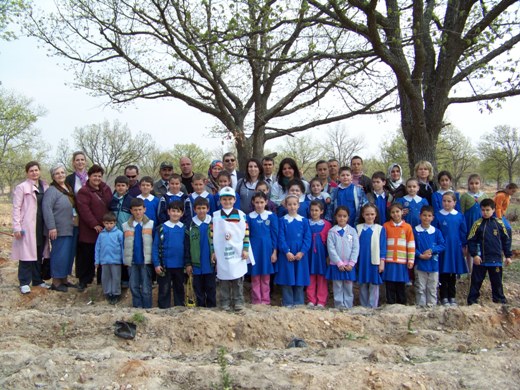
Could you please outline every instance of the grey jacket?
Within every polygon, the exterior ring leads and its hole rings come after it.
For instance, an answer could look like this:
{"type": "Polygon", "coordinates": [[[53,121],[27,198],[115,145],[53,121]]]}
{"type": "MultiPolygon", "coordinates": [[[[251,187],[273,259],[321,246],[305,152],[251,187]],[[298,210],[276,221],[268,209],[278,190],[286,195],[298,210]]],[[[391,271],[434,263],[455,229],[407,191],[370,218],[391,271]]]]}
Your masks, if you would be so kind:
{"type": "Polygon", "coordinates": [[[56,229],[58,236],[73,236],[73,209],[68,197],[53,186],[49,186],[43,197],[42,208],[45,225],[45,235],[49,230],[56,229]]]}

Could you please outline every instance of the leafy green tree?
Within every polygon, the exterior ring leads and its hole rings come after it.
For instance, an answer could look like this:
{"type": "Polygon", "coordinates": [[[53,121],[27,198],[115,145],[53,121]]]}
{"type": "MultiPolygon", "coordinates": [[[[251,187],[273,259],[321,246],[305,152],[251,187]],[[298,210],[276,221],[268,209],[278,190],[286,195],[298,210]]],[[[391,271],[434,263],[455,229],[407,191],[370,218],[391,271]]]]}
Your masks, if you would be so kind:
{"type": "Polygon", "coordinates": [[[280,150],[278,160],[288,157],[293,158],[296,162],[303,176],[307,179],[314,177],[316,173],[315,168],[315,163],[322,158],[323,151],[318,143],[311,137],[296,137],[286,137],[285,141],[280,150]]]}
{"type": "MultiPolygon", "coordinates": [[[[488,1],[466,0],[433,1],[411,0],[360,1],[356,0],[308,0],[309,4],[324,14],[316,16],[320,22],[332,28],[341,28],[356,36],[353,40],[362,40],[380,62],[380,74],[372,77],[394,78],[400,108],[401,126],[406,142],[410,170],[418,160],[429,160],[436,166],[436,149],[439,136],[445,125],[444,119],[447,108],[454,104],[481,102],[484,108],[492,109],[494,103],[499,104],[502,99],[520,94],[520,75],[517,71],[520,57],[515,55],[520,39],[520,26],[518,19],[520,4],[517,0],[492,0],[488,1]]],[[[338,57],[342,57],[343,49],[334,45],[338,57]]]]}
{"type": "Polygon", "coordinates": [[[520,158],[520,135],[517,129],[506,125],[501,125],[495,127],[492,131],[482,136],[478,148],[482,158],[486,163],[489,168],[504,172],[510,182],[513,182],[513,178],[518,169],[520,158]]]}
{"type": "Polygon", "coordinates": [[[321,12],[308,7],[307,1],[297,2],[289,0],[221,0],[190,1],[179,0],[95,1],[56,0],[57,12],[53,14],[30,13],[29,33],[42,41],[55,53],[72,61],[77,83],[97,94],[108,96],[112,102],[122,104],[137,99],[175,98],[215,118],[226,135],[230,135],[236,147],[240,166],[251,156],[262,157],[265,142],[290,134],[351,117],[361,113],[380,113],[396,106],[394,101],[386,99],[395,89],[383,78],[367,85],[365,79],[378,71],[359,40],[352,39],[352,35],[343,29],[331,28],[316,20],[321,12]],[[349,54],[334,56],[328,53],[335,47],[350,48],[349,54]],[[332,110],[328,101],[341,102],[341,107],[332,110]]]}
{"type": "Polygon", "coordinates": [[[453,178],[452,182],[454,189],[458,187],[463,176],[468,173],[469,169],[476,167],[476,152],[469,138],[463,135],[461,131],[452,126],[447,126],[441,133],[437,149],[437,156],[438,170],[447,170],[451,173],[453,178]]]}
{"type": "Polygon", "coordinates": [[[197,145],[192,143],[193,144],[176,144],[171,152],[175,166],[175,171],[180,173],[179,163],[180,157],[189,157],[192,161],[192,168],[194,173],[207,174],[211,160],[209,156],[210,154],[209,152],[201,148],[197,145]]]}
{"type": "Polygon", "coordinates": [[[22,0],[0,0],[0,39],[6,40],[10,40],[17,37],[13,32],[8,30],[8,26],[20,15],[22,11],[28,8],[30,2],[22,0]]]}
{"type": "Polygon", "coordinates": [[[404,180],[410,177],[410,170],[408,164],[408,157],[406,145],[406,142],[400,129],[390,134],[390,137],[383,141],[380,146],[381,159],[385,167],[385,173],[387,173],[388,168],[391,164],[396,163],[402,167],[402,176],[404,180]]]}

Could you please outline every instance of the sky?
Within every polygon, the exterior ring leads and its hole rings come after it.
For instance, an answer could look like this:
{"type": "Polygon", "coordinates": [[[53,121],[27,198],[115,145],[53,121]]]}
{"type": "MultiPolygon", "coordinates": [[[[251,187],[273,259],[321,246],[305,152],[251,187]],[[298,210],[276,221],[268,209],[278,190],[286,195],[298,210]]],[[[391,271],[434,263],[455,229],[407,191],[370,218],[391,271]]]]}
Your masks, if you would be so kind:
{"type": "MultiPolygon", "coordinates": [[[[34,104],[46,108],[46,115],[39,119],[36,126],[41,132],[43,139],[53,147],[52,156],[56,154],[55,148],[62,137],[69,140],[74,128],[101,122],[117,120],[128,125],[129,129],[134,133],[141,132],[149,133],[163,150],[171,149],[175,144],[194,143],[209,151],[223,148],[223,139],[210,137],[210,129],[218,122],[210,116],[175,100],[155,100],[151,101],[139,100],[130,105],[119,108],[107,105],[108,98],[90,96],[86,90],[73,87],[73,75],[60,65],[61,59],[47,56],[45,48],[38,47],[38,43],[32,38],[21,37],[10,42],[0,41],[0,77],[1,87],[33,99],[34,104]]],[[[519,128],[518,106],[520,108],[520,96],[506,100],[501,109],[496,109],[491,113],[487,112],[480,114],[478,104],[462,104],[450,106],[447,113],[447,120],[469,137],[476,146],[481,136],[498,125],[508,125],[519,128]]],[[[364,138],[366,147],[360,154],[366,158],[377,156],[379,145],[387,138],[389,133],[399,128],[399,115],[395,113],[376,116],[350,119],[340,123],[352,137],[360,135],[364,138]]],[[[328,129],[337,126],[333,124],[308,131],[300,134],[320,139],[328,129]]],[[[283,139],[266,144],[266,148],[273,151],[283,143],[283,139]]]]}

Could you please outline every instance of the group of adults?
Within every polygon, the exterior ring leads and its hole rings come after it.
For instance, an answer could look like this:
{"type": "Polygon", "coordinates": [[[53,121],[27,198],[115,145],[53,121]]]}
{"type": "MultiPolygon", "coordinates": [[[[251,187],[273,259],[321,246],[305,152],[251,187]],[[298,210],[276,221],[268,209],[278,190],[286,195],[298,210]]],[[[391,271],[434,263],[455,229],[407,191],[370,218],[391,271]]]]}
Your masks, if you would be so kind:
{"type": "MultiPolygon", "coordinates": [[[[104,169],[96,163],[87,169],[87,157],[82,151],[73,153],[72,162],[74,172],[67,175],[66,168],[59,164],[50,169],[52,181],[49,186],[41,178],[40,164],[36,161],[30,161],[25,165],[26,179],[13,190],[13,227],[14,237],[11,257],[19,261],[18,275],[21,293],[31,292],[30,286],[38,286],[64,292],[71,286],[83,290],[96,278],[94,265],[95,243],[98,235],[103,229],[102,219],[108,208],[113,196],[112,189],[103,181],[104,169]],[[52,284],[46,284],[42,278],[41,268],[42,260],[50,257],[52,284]],[[67,277],[72,274],[74,259],[78,285],[72,283],[67,277]]],[[[208,168],[207,190],[215,193],[219,190],[218,175],[225,170],[231,179],[231,185],[242,198],[241,207],[244,212],[249,212],[250,203],[246,200],[251,198],[259,181],[265,181],[270,188],[271,198],[278,205],[285,197],[288,183],[294,179],[301,179],[308,188],[294,159],[290,158],[281,159],[276,173],[274,159],[266,156],[261,160],[252,158],[247,161],[244,174],[237,170],[237,157],[232,153],[225,153],[221,160],[213,160],[208,168]]],[[[338,184],[339,161],[333,159],[316,163],[316,174],[327,192],[338,184]]],[[[153,184],[154,195],[161,198],[168,190],[168,180],[174,172],[173,163],[165,161],[160,164],[159,179],[153,184]]],[[[194,174],[191,159],[183,156],[178,163],[184,191],[190,194],[193,190],[191,183],[194,174]]],[[[350,161],[354,183],[365,187],[365,191],[370,191],[370,180],[363,172],[363,161],[358,155],[350,161]]],[[[138,165],[128,165],[123,172],[129,181],[129,192],[133,197],[140,195],[138,165]]],[[[390,170],[389,184],[400,184],[401,169],[396,163],[390,170]]]]}

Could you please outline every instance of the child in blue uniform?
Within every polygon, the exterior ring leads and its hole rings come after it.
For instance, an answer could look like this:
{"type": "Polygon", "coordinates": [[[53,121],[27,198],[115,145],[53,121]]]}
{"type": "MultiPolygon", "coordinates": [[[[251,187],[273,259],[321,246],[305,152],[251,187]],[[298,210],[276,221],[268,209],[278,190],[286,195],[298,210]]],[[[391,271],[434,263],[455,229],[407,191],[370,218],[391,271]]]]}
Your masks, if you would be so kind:
{"type": "Polygon", "coordinates": [[[321,202],[323,206],[323,216],[326,215],[327,209],[331,202],[331,198],[328,192],[324,191],[322,183],[318,177],[316,177],[311,180],[309,184],[310,188],[310,193],[306,197],[309,202],[314,201],[312,200],[317,200],[321,202]]]}
{"type": "MultiPolygon", "coordinates": [[[[287,184],[288,191],[287,193],[291,195],[297,196],[299,200],[298,214],[305,218],[309,218],[309,210],[310,200],[307,199],[305,195],[305,186],[302,180],[297,179],[293,179],[287,184]]],[[[283,200],[278,208],[278,217],[282,217],[287,214],[287,209],[283,200]]]]}
{"type": "Polygon", "coordinates": [[[310,226],[312,237],[312,242],[311,247],[308,253],[310,269],[310,284],[307,288],[306,293],[309,307],[325,308],[328,297],[328,283],[326,278],[327,264],[327,259],[328,255],[326,245],[328,232],[332,226],[328,221],[322,219],[324,211],[324,203],[319,200],[312,200],[310,204],[310,226]]]}
{"type": "MultiPolygon", "coordinates": [[[[158,224],[161,224],[169,220],[168,210],[168,206],[171,202],[176,201],[182,201],[184,205],[184,211],[190,207],[186,207],[186,203],[188,203],[188,196],[181,191],[182,180],[181,176],[177,174],[173,174],[170,178],[168,182],[168,191],[163,196],[160,200],[158,208],[157,221],[158,224]]],[[[182,222],[186,225],[189,220],[191,216],[189,212],[183,214],[182,222]]]]}
{"type": "Polygon", "coordinates": [[[152,260],[157,275],[158,289],[158,308],[165,309],[171,307],[171,294],[173,288],[174,302],[174,306],[184,306],[184,270],[186,266],[188,272],[191,271],[188,261],[189,243],[185,225],[180,221],[184,211],[184,206],[183,201],[172,201],[168,206],[168,214],[170,219],[156,228],[153,241],[152,260]]]}
{"type": "Polygon", "coordinates": [[[440,229],[445,240],[446,250],[440,255],[439,270],[440,292],[441,304],[446,305],[456,306],[456,285],[457,275],[468,273],[468,269],[464,254],[467,241],[467,230],[465,220],[462,214],[455,210],[456,198],[453,192],[448,192],[443,195],[443,209],[435,214],[435,218],[433,223],[436,228],[440,229]]]}
{"type": "Polygon", "coordinates": [[[381,224],[389,220],[390,218],[390,214],[388,210],[389,206],[393,203],[394,197],[385,189],[386,183],[386,178],[384,172],[380,171],[376,171],[372,176],[372,191],[366,194],[369,203],[373,204],[377,207],[378,211],[378,219],[381,224]]]}
{"type": "Polygon", "coordinates": [[[353,283],[356,279],[355,265],[356,265],[359,253],[359,242],[356,230],[348,224],[349,218],[349,209],[345,206],[337,206],[334,216],[336,221],[336,225],[330,229],[327,238],[327,246],[330,262],[326,275],[327,279],[333,281],[334,305],[336,308],[345,309],[353,307],[353,283]]]}
{"type": "Polygon", "coordinates": [[[407,194],[405,197],[396,199],[396,203],[400,203],[403,207],[403,218],[407,223],[413,227],[420,223],[420,218],[419,218],[421,207],[429,205],[428,201],[424,198],[417,195],[419,188],[419,184],[417,179],[411,178],[407,180],[406,185],[407,194]]]}
{"type": "Polygon", "coordinates": [[[256,192],[251,198],[256,210],[246,215],[250,233],[250,246],[253,252],[255,260],[255,264],[250,267],[251,281],[251,304],[270,304],[270,275],[274,273],[274,268],[273,264],[277,261],[278,219],[274,213],[265,210],[268,198],[263,192],[256,192]]]}
{"type": "Polygon", "coordinates": [[[278,272],[275,277],[275,283],[282,286],[282,306],[291,307],[304,304],[304,287],[309,285],[310,281],[309,263],[307,254],[311,245],[311,235],[309,223],[307,219],[298,214],[298,209],[300,205],[299,199],[297,196],[289,194],[285,199],[285,205],[289,213],[279,219],[278,261],[277,264],[278,268],[278,272]]]}
{"type": "Polygon", "coordinates": [[[457,211],[461,212],[460,199],[460,194],[454,191],[452,187],[452,176],[450,172],[446,171],[440,171],[437,176],[437,180],[439,187],[437,191],[432,194],[432,205],[434,209],[434,213],[438,212],[443,208],[442,203],[442,197],[446,192],[450,191],[454,193],[456,197],[457,201],[455,207],[457,211]]]}
{"type": "MultiPolygon", "coordinates": [[[[269,184],[265,181],[261,181],[260,179],[257,184],[256,189],[255,187],[256,192],[263,192],[267,197],[267,203],[265,209],[268,211],[270,211],[276,215],[277,215],[277,207],[275,203],[269,199],[270,193],[270,189],[269,184]]],[[[254,206],[255,205],[251,204],[251,211],[254,211],[254,206]]]]}
{"type": "Polygon", "coordinates": [[[430,225],[434,218],[434,211],[432,206],[423,206],[420,214],[421,224],[415,226],[413,230],[416,248],[415,259],[415,283],[416,305],[421,307],[426,306],[432,307],[437,304],[437,291],[439,276],[439,253],[443,252],[445,248],[445,242],[440,230],[430,225]]]}
{"type": "MultiPolygon", "coordinates": [[[[211,247],[210,232],[211,218],[208,214],[209,210],[209,205],[208,200],[202,197],[198,197],[193,204],[195,215],[192,219],[189,228],[189,253],[191,268],[191,274],[193,278],[193,287],[196,297],[197,307],[216,307],[216,276],[213,262],[211,260],[211,247]]],[[[189,266],[186,270],[190,271],[189,266]]]]}
{"type": "Polygon", "coordinates": [[[149,176],[144,176],[140,181],[139,187],[141,192],[137,197],[138,198],[143,199],[146,209],[145,214],[149,219],[154,221],[154,224],[157,220],[160,198],[156,197],[151,193],[153,189],[153,179],[149,176]]]}
{"type": "Polygon", "coordinates": [[[386,231],[380,224],[376,223],[379,216],[379,210],[374,204],[367,204],[361,208],[361,224],[357,225],[357,232],[359,237],[360,247],[359,258],[357,263],[358,275],[358,282],[360,286],[360,306],[374,308],[378,307],[379,297],[379,286],[383,283],[381,275],[384,270],[385,261],[387,250],[386,231]]]}
{"type": "Polygon", "coordinates": [[[360,187],[353,184],[352,181],[352,173],[350,167],[341,167],[339,170],[339,176],[340,182],[339,186],[333,189],[331,195],[331,203],[328,208],[326,219],[331,222],[333,221],[333,215],[335,215],[336,210],[339,206],[343,206],[347,207],[349,216],[348,221],[349,225],[352,227],[356,226],[361,207],[368,202],[364,191],[360,187]]]}
{"type": "Polygon", "coordinates": [[[194,174],[192,180],[192,185],[194,192],[190,194],[188,198],[190,203],[191,212],[190,219],[196,215],[194,208],[194,202],[199,196],[207,200],[209,205],[209,214],[212,215],[217,209],[216,202],[213,194],[211,194],[205,190],[205,186],[204,182],[205,178],[202,174],[194,174]]]}

